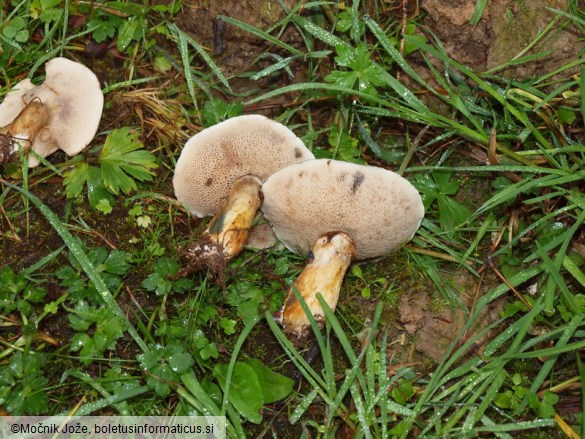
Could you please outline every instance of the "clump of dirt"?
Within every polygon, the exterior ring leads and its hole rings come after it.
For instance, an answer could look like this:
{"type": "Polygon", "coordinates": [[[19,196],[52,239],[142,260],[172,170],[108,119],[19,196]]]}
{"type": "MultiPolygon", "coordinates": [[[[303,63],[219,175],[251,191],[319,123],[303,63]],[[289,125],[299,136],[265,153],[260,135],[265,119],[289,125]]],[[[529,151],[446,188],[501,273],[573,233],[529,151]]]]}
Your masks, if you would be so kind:
{"type": "MultiPolygon", "coordinates": [[[[469,23],[477,2],[473,0],[423,0],[421,6],[429,15],[422,21],[440,40],[449,56],[477,71],[492,70],[520,56],[532,55],[541,52],[546,52],[543,56],[531,62],[507,68],[497,73],[502,76],[514,79],[526,79],[551,72],[579,57],[585,49],[585,44],[579,31],[573,24],[564,27],[556,26],[527,51],[529,45],[533,43],[537,37],[558,15],[553,9],[567,11],[567,0],[535,0],[524,2],[512,0],[493,0],[488,2],[480,21],[474,26],[469,23]]],[[[573,73],[577,70],[564,72],[564,75],[573,73]]]]}
{"type": "MultiPolygon", "coordinates": [[[[423,357],[438,362],[442,359],[452,343],[456,340],[466,323],[469,316],[463,309],[473,309],[473,294],[463,294],[459,296],[463,303],[464,308],[451,309],[443,306],[439,310],[426,290],[409,292],[401,296],[398,307],[398,320],[411,342],[410,346],[423,357]]],[[[498,319],[506,299],[502,299],[492,303],[484,309],[474,325],[466,334],[466,338],[470,338],[498,319]]],[[[462,287],[467,285],[466,290],[471,291],[475,280],[465,274],[458,274],[455,280],[456,284],[462,287]]],[[[480,350],[484,341],[489,340],[490,334],[486,332],[475,344],[480,350]]],[[[407,361],[413,361],[412,349],[408,354],[407,361]]]]}
{"type": "Polygon", "coordinates": [[[200,237],[198,241],[190,244],[185,247],[181,253],[181,269],[176,276],[178,278],[186,277],[193,273],[204,269],[208,269],[210,274],[214,276],[219,285],[225,285],[225,277],[224,272],[227,266],[228,260],[222,244],[215,241],[205,232],[200,237]]]}

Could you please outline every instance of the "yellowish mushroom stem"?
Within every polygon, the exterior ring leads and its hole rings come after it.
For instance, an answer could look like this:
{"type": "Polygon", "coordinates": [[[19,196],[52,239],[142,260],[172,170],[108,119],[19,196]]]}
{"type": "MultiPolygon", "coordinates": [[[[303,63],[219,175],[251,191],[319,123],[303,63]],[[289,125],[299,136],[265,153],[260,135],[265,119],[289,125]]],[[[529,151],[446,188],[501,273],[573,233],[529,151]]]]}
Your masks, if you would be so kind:
{"type": "Polygon", "coordinates": [[[353,239],[344,232],[331,232],[323,235],[317,240],[312,249],[312,257],[308,264],[294,282],[290,289],[281,313],[282,324],[286,332],[297,337],[305,336],[310,326],[309,320],[294,293],[294,288],[298,291],[306,303],[314,318],[321,324],[324,320],[324,312],[317,298],[319,292],[333,311],[336,307],[340,290],[345,273],[356,255],[356,248],[353,239]]]}
{"type": "Polygon", "coordinates": [[[26,106],[10,124],[0,128],[0,163],[5,163],[15,161],[19,156],[19,145],[23,154],[28,154],[32,146],[35,137],[42,127],[47,124],[49,117],[47,110],[39,100],[33,100],[26,106]]]}
{"type": "Polygon", "coordinates": [[[261,187],[262,183],[259,178],[250,175],[242,177],[235,181],[227,198],[223,200],[207,228],[196,243],[187,250],[187,256],[195,266],[194,268],[204,266],[219,274],[224,267],[225,263],[240,253],[245,245],[251,230],[256,214],[262,203],[261,187]]]}

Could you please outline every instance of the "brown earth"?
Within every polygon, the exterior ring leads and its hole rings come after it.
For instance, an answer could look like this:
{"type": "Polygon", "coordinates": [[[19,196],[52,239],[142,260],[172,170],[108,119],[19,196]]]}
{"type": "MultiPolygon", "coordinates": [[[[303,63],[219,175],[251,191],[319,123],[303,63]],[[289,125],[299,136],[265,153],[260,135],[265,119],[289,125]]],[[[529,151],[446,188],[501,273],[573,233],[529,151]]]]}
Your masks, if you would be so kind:
{"type": "MultiPolygon", "coordinates": [[[[527,79],[548,73],[580,57],[585,49],[585,42],[575,26],[571,25],[559,30],[560,26],[554,26],[552,31],[547,33],[533,47],[529,48],[539,34],[554,20],[560,16],[551,9],[567,11],[567,0],[533,0],[529,1],[493,0],[488,2],[481,20],[474,26],[469,23],[475,8],[476,0],[423,0],[420,7],[429,14],[423,21],[430,31],[438,37],[451,57],[477,71],[492,71],[518,57],[542,53],[538,60],[501,70],[497,74],[510,79],[527,79]]],[[[567,73],[575,73],[577,69],[567,73]]]]}

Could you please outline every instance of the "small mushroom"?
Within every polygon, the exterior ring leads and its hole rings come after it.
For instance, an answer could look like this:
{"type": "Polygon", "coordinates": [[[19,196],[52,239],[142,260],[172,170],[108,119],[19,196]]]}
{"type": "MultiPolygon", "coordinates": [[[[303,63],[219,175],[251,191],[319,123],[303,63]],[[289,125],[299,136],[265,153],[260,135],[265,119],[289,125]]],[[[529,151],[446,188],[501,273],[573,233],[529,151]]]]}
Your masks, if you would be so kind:
{"type": "Polygon", "coordinates": [[[263,181],[276,171],[286,166],[315,158],[295,134],[280,123],[259,115],[246,115],[229,119],[199,132],[187,142],[176,164],[173,182],[176,198],[183,203],[192,214],[201,217],[215,215],[197,243],[188,246],[185,253],[193,269],[207,267],[220,274],[227,261],[238,254],[246,243],[262,200],[260,189],[263,181]]]}
{"type": "Polygon", "coordinates": [[[316,297],[317,293],[321,294],[331,308],[335,309],[344,275],[353,260],[365,259],[386,255],[412,238],[419,226],[424,215],[422,200],[417,190],[406,180],[397,174],[381,168],[325,159],[319,159],[289,166],[273,174],[262,186],[264,201],[261,209],[266,219],[271,223],[278,238],[288,249],[298,254],[309,254],[309,263],[290,288],[281,315],[283,326],[287,332],[298,337],[305,335],[309,322],[294,294],[294,288],[300,293],[317,321],[323,321],[324,313],[316,297]]]}
{"type": "MultiPolygon", "coordinates": [[[[6,96],[0,107],[0,159],[0,163],[15,160],[18,156],[17,148],[20,143],[24,154],[32,150],[44,158],[60,148],[71,157],[84,149],[90,142],[97,131],[103,108],[103,96],[98,79],[92,71],[83,65],[65,58],[54,58],[45,64],[46,78],[42,85],[36,86],[28,79],[21,81],[6,96]]],[[[35,167],[40,163],[36,157],[29,156],[29,167],[35,167]]]]}

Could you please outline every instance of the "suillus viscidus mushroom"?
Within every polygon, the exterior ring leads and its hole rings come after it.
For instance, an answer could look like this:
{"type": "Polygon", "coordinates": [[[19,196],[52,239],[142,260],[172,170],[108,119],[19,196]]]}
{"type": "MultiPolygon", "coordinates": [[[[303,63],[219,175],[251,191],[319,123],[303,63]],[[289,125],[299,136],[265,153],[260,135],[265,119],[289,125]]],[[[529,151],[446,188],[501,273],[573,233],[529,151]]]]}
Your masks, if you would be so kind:
{"type": "MultiPolygon", "coordinates": [[[[101,117],[104,99],[97,77],[90,69],[79,63],[60,57],[50,60],[45,64],[46,78],[41,85],[36,86],[28,79],[19,82],[6,96],[0,107],[0,164],[17,160],[19,156],[19,147],[22,154],[26,154],[32,150],[41,157],[45,157],[61,148],[69,157],[77,154],[88,145],[96,133],[101,117]]],[[[28,161],[29,167],[36,167],[40,160],[29,154],[28,161]]]]}
{"type": "MultiPolygon", "coordinates": [[[[173,182],[176,197],[194,215],[200,218],[213,215],[208,227],[194,244],[189,245],[184,252],[192,271],[205,266],[217,274],[221,273],[227,261],[239,254],[248,238],[262,201],[260,189],[263,181],[276,171],[291,164],[314,159],[313,155],[293,132],[280,123],[260,115],[246,115],[232,118],[203,130],[188,140],[176,164],[173,182]]],[[[184,268],[183,273],[191,270],[184,268]]]]}
{"type": "Polygon", "coordinates": [[[309,254],[308,264],[294,282],[290,289],[280,316],[286,332],[293,336],[300,337],[305,335],[309,326],[309,321],[294,293],[294,288],[300,293],[316,320],[321,323],[324,318],[324,312],[317,298],[317,292],[321,294],[331,309],[335,311],[343,278],[347,269],[354,260],[367,259],[386,255],[411,239],[420,225],[424,214],[424,207],[419,193],[408,181],[397,174],[381,168],[325,159],[319,159],[291,165],[273,174],[262,186],[264,199],[262,210],[266,219],[271,223],[278,238],[288,249],[298,254],[309,254]]]}

